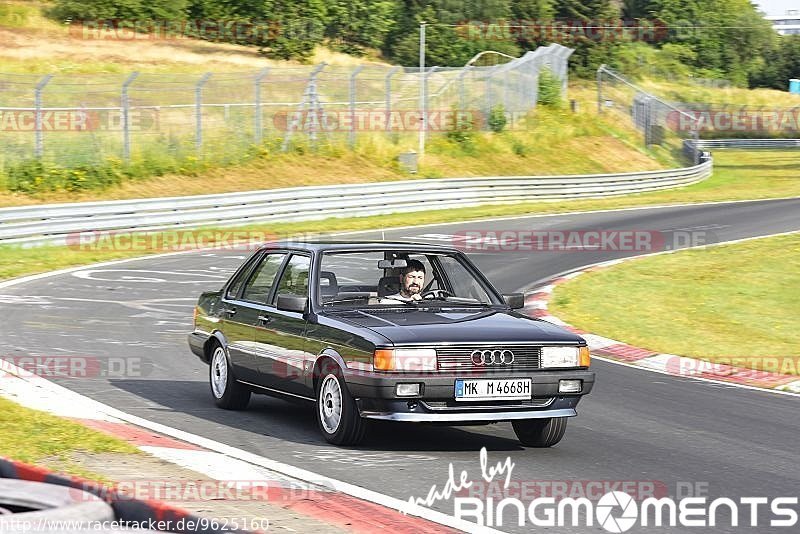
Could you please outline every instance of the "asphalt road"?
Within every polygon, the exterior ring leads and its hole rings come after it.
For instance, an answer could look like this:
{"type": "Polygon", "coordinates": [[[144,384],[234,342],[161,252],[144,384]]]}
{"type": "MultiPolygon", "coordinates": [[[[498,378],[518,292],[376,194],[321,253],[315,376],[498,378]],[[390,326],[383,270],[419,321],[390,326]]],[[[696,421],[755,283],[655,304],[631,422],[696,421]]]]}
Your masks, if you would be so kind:
{"type": "MultiPolygon", "coordinates": [[[[524,449],[516,440],[510,424],[452,428],[388,423],[374,424],[364,445],[357,449],[335,449],[321,440],[311,409],[257,395],[248,411],[234,414],[214,408],[207,387],[207,367],[188,351],[185,336],[191,327],[191,308],[199,291],[219,287],[246,255],[241,252],[199,252],[140,260],[45,278],[0,290],[0,312],[5,356],[93,356],[121,371],[117,377],[57,379],[60,384],[126,412],[216,440],[238,448],[400,498],[424,497],[433,483],[441,487],[447,481],[449,464],[480,481],[479,449],[486,446],[490,464],[510,458],[514,463],[512,481],[529,485],[539,480],[552,489],[574,491],[592,481],[632,483],[647,492],[651,482],[659,495],[685,496],[689,489],[712,497],[797,496],[800,483],[797,448],[800,431],[800,399],[788,396],[666,376],[632,368],[596,361],[597,383],[593,393],[582,401],[562,443],[549,450],[524,449]]],[[[366,233],[351,238],[411,239],[449,244],[469,232],[531,231],[596,230],[650,232],[655,248],[685,245],[689,240],[725,241],[800,229],[800,199],[781,200],[534,217],[366,233]]],[[[644,252],[632,250],[506,251],[470,250],[473,259],[502,291],[520,290],[541,279],[591,263],[644,252]]],[[[589,528],[557,527],[556,532],[602,532],[598,525],[589,528]]],[[[453,514],[453,503],[447,499],[434,507],[453,514]]],[[[715,531],[742,531],[722,523],[715,531]]],[[[528,532],[531,526],[502,528],[528,532]]],[[[653,530],[636,526],[632,532],[653,530]]]]}

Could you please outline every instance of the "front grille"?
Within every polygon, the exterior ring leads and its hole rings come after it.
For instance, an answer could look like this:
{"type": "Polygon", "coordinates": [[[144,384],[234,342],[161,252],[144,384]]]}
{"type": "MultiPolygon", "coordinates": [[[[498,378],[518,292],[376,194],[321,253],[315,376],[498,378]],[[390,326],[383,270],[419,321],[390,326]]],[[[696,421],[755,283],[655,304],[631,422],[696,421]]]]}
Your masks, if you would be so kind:
{"type": "Polygon", "coordinates": [[[440,347],[436,347],[438,369],[444,371],[456,370],[461,371],[524,371],[540,369],[541,346],[525,345],[499,345],[473,345],[440,347]],[[473,351],[512,351],[515,360],[510,364],[497,364],[477,365],[473,363],[472,356],[473,351]]]}
{"type": "Polygon", "coordinates": [[[429,400],[421,401],[424,406],[433,411],[458,411],[481,410],[498,410],[520,408],[541,408],[549,406],[555,399],[552,397],[519,400],[479,401],[466,401],[444,400],[433,401],[429,400]]]}

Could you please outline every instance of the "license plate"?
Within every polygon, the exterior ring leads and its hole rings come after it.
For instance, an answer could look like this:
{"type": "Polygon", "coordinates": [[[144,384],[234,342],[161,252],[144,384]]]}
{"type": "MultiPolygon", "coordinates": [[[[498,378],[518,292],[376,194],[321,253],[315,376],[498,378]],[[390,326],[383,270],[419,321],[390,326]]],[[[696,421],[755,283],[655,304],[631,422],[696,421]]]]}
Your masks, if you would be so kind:
{"type": "Polygon", "coordinates": [[[455,401],[474,400],[520,399],[530,399],[532,396],[532,380],[529,378],[514,378],[510,379],[457,379],[455,385],[455,401]]]}

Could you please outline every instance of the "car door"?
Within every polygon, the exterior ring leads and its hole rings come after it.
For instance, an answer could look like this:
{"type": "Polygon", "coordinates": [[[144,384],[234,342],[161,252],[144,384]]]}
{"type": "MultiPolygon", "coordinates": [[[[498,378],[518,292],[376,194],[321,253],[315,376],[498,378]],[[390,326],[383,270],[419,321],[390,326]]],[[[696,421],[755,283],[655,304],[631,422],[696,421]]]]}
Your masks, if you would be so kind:
{"type": "Polygon", "coordinates": [[[255,344],[260,360],[258,367],[260,374],[259,383],[280,391],[296,395],[308,396],[308,392],[304,382],[304,374],[309,371],[313,361],[305,351],[306,347],[305,337],[306,321],[304,314],[295,312],[278,310],[275,304],[279,294],[286,294],[309,297],[309,277],[311,265],[311,256],[303,253],[293,253],[285,263],[278,283],[271,296],[269,305],[261,307],[260,322],[255,330],[255,344]]]}
{"type": "Polygon", "coordinates": [[[223,299],[222,321],[224,322],[223,331],[228,341],[229,352],[234,373],[238,379],[257,384],[260,377],[259,368],[260,358],[255,341],[255,332],[259,324],[263,306],[267,303],[272,291],[276,277],[288,254],[284,252],[270,252],[262,255],[255,267],[251,269],[237,294],[230,294],[231,299],[223,299]]]}

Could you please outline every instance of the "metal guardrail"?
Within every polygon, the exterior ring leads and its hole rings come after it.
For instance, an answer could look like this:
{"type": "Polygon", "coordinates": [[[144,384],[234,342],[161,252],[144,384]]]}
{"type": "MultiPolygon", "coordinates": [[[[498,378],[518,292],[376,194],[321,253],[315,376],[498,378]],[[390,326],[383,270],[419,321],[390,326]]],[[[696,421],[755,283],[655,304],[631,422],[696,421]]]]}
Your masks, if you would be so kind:
{"type": "Polygon", "coordinates": [[[728,148],[741,149],[776,148],[800,148],[800,139],[774,139],[711,139],[689,140],[687,142],[692,144],[696,149],[706,149],[717,148],[721,149],[728,148]]]}
{"type": "Polygon", "coordinates": [[[688,168],[628,173],[581,175],[493,177],[438,179],[291,188],[197,196],[0,208],[0,244],[65,244],[83,232],[120,231],[150,231],[199,227],[239,226],[259,222],[281,222],[322,219],[332,217],[360,216],[475,206],[481,204],[516,203],[526,201],[599,197],[650,191],[687,185],[711,176],[713,162],[709,160],[688,168]]]}

